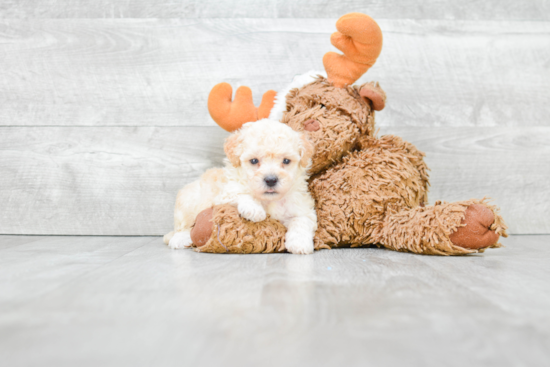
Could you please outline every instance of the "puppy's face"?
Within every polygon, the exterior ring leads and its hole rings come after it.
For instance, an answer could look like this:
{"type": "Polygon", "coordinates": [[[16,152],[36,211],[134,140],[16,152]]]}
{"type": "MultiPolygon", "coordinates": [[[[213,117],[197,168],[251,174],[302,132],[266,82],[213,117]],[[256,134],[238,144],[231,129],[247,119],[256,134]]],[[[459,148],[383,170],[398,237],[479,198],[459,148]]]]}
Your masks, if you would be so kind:
{"type": "Polygon", "coordinates": [[[233,166],[237,168],[242,181],[250,190],[252,196],[261,201],[270,201],[279,200],[297,184],[301,182],[305,184],[306,170],[310,163],[313,152],[313,147],[304,134],[294,131],[288,126],[279,122],[265,119],[259,121],[248,123],[229,137],[225,145],[225,150],[229,160],[233,166]]]}

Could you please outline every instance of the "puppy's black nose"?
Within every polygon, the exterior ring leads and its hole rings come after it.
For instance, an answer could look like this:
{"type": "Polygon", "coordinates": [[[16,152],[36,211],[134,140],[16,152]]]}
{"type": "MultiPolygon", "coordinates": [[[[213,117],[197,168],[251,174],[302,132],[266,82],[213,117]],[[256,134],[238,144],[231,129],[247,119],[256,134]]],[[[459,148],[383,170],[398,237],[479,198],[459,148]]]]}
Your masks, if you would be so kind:
{"type": "Polygon", "coordinates": [[[279,179],[275,176],[268,176],[263,179],[268,187],[273,187],[277,184],[278,180],[279,179]]]}

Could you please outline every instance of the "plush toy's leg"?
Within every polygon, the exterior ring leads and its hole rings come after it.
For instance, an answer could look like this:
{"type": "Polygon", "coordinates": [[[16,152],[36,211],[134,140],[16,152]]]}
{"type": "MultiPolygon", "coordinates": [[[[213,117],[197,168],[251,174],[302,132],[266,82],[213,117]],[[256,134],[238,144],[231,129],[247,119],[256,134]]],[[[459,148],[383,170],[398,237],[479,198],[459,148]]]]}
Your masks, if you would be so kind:
{"type": "Polygon", "coordinates": [[[281,252],[285,251],[285,247],[284,242],[286,231],[285,227],[279,222],[268,217],[266,220],[259,222],[252,222],[245,219],[240,216],[236,207],[229,205],[221,205],[206,210],[202,212],[197,216],[195,224],[191,232],[191,238],[197,252],[223,253],[266,253],[281,252]]]}
{"type": "Polygon", "coordinates": [[[427,168],[423,160],[424,154],[416,149],[413,145],[395,136],[385,136],[379,139],[363,135],[358,143],[361,150],[355,151],[345,157],[343,161],[324,172],[310,178],[309,190],[316,202],[318,229],[315,235],[315,249],[349,246],[354,247],[380,244],[380,237],[375,236],[388,213],[393,213],[424,205],[427,200],[428,177],[427,168]]]}
{"type": "Polygon", "coordinates": [[[496,207],[488,204],[485,200],[470,200],[453,203],[439,202],[432,206],[420,207],[404,210],[387,215],[376,235],[383,246],[392,250],[437,255],[460,255],[478,252],[482,252],[488,248],[500,247],[498,240],[500,235],[507,237],[506,226],[496,207]]]}

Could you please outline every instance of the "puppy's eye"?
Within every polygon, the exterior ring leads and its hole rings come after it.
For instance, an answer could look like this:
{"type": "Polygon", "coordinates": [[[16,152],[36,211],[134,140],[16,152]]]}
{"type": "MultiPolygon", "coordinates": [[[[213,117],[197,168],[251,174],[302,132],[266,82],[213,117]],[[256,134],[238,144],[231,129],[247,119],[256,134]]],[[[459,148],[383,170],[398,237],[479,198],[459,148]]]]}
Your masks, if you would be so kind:
{"type": "Polygon", "coordinates": [[[287,165],[291,163],[291,160],[290,160],[286,158],[284,159],[283,160],[283,164],[287,165]]]}
{"type": "Polygon", "coordinates": [[[259,160],[255,158],[254,158],[250,160],[250,163],[253,165],[255,165],[259,163],[259,160]]]}
{"type": "Polygon", "coordinates": [[[326,108],[326,106],[325,105],[321,103],[321,105],[320,103],[321,108],[326,108]]]}

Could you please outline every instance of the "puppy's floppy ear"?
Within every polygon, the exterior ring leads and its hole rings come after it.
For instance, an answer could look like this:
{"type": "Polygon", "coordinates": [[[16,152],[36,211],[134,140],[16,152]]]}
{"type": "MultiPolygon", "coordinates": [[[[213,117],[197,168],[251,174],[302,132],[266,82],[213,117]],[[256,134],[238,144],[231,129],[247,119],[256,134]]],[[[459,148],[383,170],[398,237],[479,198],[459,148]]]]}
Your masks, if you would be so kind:
{"type": "Polygon", "coordinates": [[[240,166],[240,157],[243,152],[242,147],[243,138],[241,132],[235,132],[228,137],[225,142],[224,146],[224,150],[226,155],[233,166],[236,167],[240,166]]]}
{"type": "Polygon", "coordinates": [[[306,134],[302,133],[300,137],[300,149],[299,147],[301,157],[300,162],[299,161],[301,167],[306,168],[310,162],[311,159],[314,153],[314,146],[308,138],[306,134]]]}

